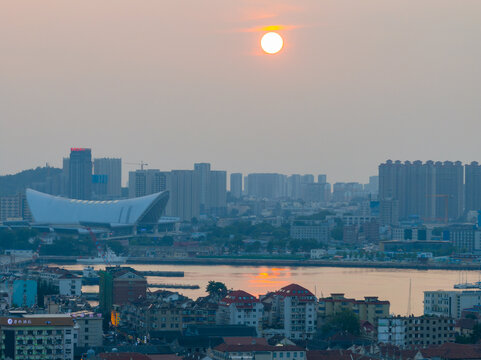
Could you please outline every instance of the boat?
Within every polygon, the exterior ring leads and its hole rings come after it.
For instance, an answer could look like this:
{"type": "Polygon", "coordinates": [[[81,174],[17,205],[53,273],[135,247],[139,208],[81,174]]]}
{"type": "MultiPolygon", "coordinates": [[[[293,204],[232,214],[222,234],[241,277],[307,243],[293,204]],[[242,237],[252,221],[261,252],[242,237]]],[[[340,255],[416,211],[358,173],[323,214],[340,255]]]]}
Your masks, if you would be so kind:
{"type": "Polygon", "coordinates": [[[95,271],[93,266],[87,266],[83,268],[82,275],[82,283],[86,285],[98,285],[100,280],[99,276],[96,271],[95,271]]]}
{"type": "Polygon", "coordinates": [[[110,248],[106,248],[108,249],[102,255],[99,251],[99,253],[97,257],[84,258],[79,258],[77,259],[77,263],[82,264],[101,264],[114,265],[125,264],[127,258],[116,255],[110,248]]]}

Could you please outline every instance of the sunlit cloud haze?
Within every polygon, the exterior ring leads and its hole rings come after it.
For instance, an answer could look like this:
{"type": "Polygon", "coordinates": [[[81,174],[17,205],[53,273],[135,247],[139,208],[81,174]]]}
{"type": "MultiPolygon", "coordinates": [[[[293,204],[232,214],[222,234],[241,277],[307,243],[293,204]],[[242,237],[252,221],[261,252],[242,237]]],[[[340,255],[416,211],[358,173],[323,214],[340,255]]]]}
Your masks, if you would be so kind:
{"type": "Polygon", "coordinates": [[[327,173],[331,181],[367,181],[368,176],[376,173],[378,163],[388,159],[479,160],[479,137],[481,126],[481,0],[367,0],[241,1],[207,0],[162,1],[154,0],[41,1],[5,0],[0,2],[0,173],[5,174],[49,163],[58,167],[71,146],[92,147],[94,157],[121,157],[128,162],[147,161],[151,167],[166,170],[192,167],[193,162],[208,161],[217,169],[242,172],[327,173]],[[265,26],[282,26],[278,31],[284,39],[284,49],[277,56],[262,55],[259,43],[265,26]]]}

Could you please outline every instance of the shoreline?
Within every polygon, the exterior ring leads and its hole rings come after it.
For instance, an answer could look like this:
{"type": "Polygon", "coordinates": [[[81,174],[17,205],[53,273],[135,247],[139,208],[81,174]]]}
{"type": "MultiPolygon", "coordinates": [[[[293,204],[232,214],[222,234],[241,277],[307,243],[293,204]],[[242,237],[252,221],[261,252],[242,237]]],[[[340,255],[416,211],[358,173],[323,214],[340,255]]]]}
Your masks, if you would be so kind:
{"type": "MultiPolygon", "coordinates": [[[[160,258],[132,257],[127,259],[126,265],[133,264],[184,265],[213,266],[221,265],[240,266],[278,266],[301,267],[328,267],[351,268],[367,268],[390,269],[432,270],[471,271],[481,271],[481,264],[459,264],[417,263],[413,262],[405,263],[381,262],[353,261],[340,261],[300,259],[267,259],[221,258],[160,258]]],[[[61,263],[78,264],[76,261],[77,257],[67,256],[40,256],[37,261],[43,263],[53,263],[57,262],[61,263]]]]}

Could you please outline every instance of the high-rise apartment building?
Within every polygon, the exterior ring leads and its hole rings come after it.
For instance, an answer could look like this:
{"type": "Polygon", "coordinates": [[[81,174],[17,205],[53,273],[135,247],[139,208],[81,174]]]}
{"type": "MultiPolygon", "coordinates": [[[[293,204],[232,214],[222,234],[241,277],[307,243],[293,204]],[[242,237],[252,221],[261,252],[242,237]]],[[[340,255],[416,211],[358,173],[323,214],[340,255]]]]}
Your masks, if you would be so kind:
{"type": "Polygon", "coordinates": [[[464,170],[461,162],[459,161],[454,162],[448,161],[435,163],[436,177],[436,216],[438,219],[451,220],[456,220],[463,214],[464,202],[463,190],[464,176],[464,170]]]}
{"type": "Polygon", "coordinates": [[[377,176],[370,176],[369,179],[369,183],[364,186],[365,191],[368,193],[373,195],[378,194],[379,184],[379,177],[377,176]]]}
{"type": "Polygon", "coordinates": [[[208,181],[206,203],[205,210],[207,214],[216,216],[220,216],[225,215],[226,211],[226,192],[227,186],[226,181],[227,175],[225,171],[211,171],[208,175],[208,181]]]}
{"type": "Polygon", "coordinates": [[[80,199],[87,200],[91,198],[92,192],[92,166],[91,149],[85,148],[71,148],[69,163],[68,168],[69,166],[69,197],[75,199],[80,199]]]}
{"type": "Polygon", "coordinates": [[[290,199],[294,200],[298,200],[301,199],[302,194],[301,193],[301,175],[297,174],[293,174],[287,178],[287,195],[290,199]]]}
{"type": "Polygon", "coordinates": [[[464,202],[463,189],[463,167],[461,162],[439,162],[427,161],[424,165],[421,161],[405,162],[387,160],[387,162],[379,166],[379,200],[399,200],[399,215],[402,220],[412,216],[418,216],[426,221],[445,221],[458,219],[463,213],[464,202]]]}
{"type": "Polygon", "coordinates": [[[301,199],[306,202],[326,202],[329,200],[330,190],[329,184],[325,183],[306,183],[301,185],[301,199]]]}
{"type": "Polygon", "coordinates": [[[241,198],[242,194],[242,174],[240,173],[232,173],[230,176],[230,193],[232,197],[237,199],[241,198]]]}
{"type": "Polygon", "coordinates": [[[317,182],[321,184],[323,184],[327,183],[327,175],[325,174],[320,174],[319,173],[317,182]]]}
{"type": "Polygon", "coordinates": [[[465,165],[465,210],[466,212],[474,210],[481,210],[481,167],[478,162],[473,162],[465,165]]]}
{"type": "Polygon", "coordinates": [[[391,199],[384,199],[379,201],[380,221],[380,225],[384,226],[389,225],[399,225],[399,201],[391,199]]]}
{"type": "Polygon", "coordinates": [[[314,175],[310,174],[304,174],[306,175],[302,175],[301,179],[301,183],[306,184],[314,183],[314,175]]]}
{"type": "Polygon", "coordinates": [[[212,171],[210,163],[196,163],[194,166],[195,184],[198,188],[199,195],[200,211],[201,214],[212,215],[224,215],[226,210],[227,175],[225,171],[212,171]]]}
{"type": "Polygon", "coordinates": [[[285,175],[274,173],[256,173],[248,175],[248,195],[260,199],[264,198],[269,199],[277,199],[281,198],[286,197],[287,193],[287,179],[285,175]]]}
{"type": "Polygon", "coordinates": [[[196,180],[196,175],[194,171],[190,170],[173,170],[170,174],[171,184],[170,188],[169,211],[169,215],[179,217],[183,221],[190,221],[194,218],[199,218],[200,212],[200,187],[196,180]]]}
{"type": "Polygon", "coordinates": [[[69,195],[69,164],[70,160],[69,157],[64,157],[63,160],[63,164],[61,176],[61,194],[68,197],[69,195]]]}
{"type": "Polygon", "coordinates": [[[196,182],[198,183],[199,189],[199,197],[201,212],[206,214],[206,210],[208,201],[208,196],[209,186],[211,167],[210,163],[194,163],[194,170],[196,178],[196,182]]]}
{"type": "Polygon", "coordinates": [[[32,217],[27,203],[25,193],[19,193],[18,195],[10,196],[0,197],[0,221],[15,220],[22,220],[31,221],[32,217]]]}
{"type": "Polygon", "coordinates": [[[117,158],[95,158],[94,161],[94,175],[99,176],[106,176],[105,194],[99,194],[103,197],[110,199],[113,199],[121,197],[121,176],[122,170],[121,159],[117,158]]]}
{"type": "Polygon", "coordinates": [[[129,198],[139,197],[164,191],[169,189],[170,176],[170,172],[162,172],[156,169],[150,169],[146,170],[138,170],[129,172],[129,198]]]}
{"type": "Polygon", "coordinates": [[[411,216],[417,216],[430,221],[437,219],[435,211],[436,207],[436,170],[433,162],[429,161],[424,164],[420,161],[400,163],[402,161],[394,161],[389,160],[379,166],[379,198],[381,201],[386,200],[397,200],[399,207],[399,217],[402,219],[411,216]]]}

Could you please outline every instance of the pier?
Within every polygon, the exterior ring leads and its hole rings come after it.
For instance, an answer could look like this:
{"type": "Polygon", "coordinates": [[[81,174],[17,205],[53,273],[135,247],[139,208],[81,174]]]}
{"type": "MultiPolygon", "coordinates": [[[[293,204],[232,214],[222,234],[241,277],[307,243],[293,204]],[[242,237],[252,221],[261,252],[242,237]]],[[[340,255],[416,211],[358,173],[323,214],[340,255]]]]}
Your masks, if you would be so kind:
{"type": "MultiPolygon", "coordinates": [[[[137,271],[140,275],[145,276],[170,277],[184,277],[185,275],[183,271],[137,271]]],[[[70,270],[70,273],[71,272],[78,275],[82,275],[84,271],[80,270],[70,270]]]]}

